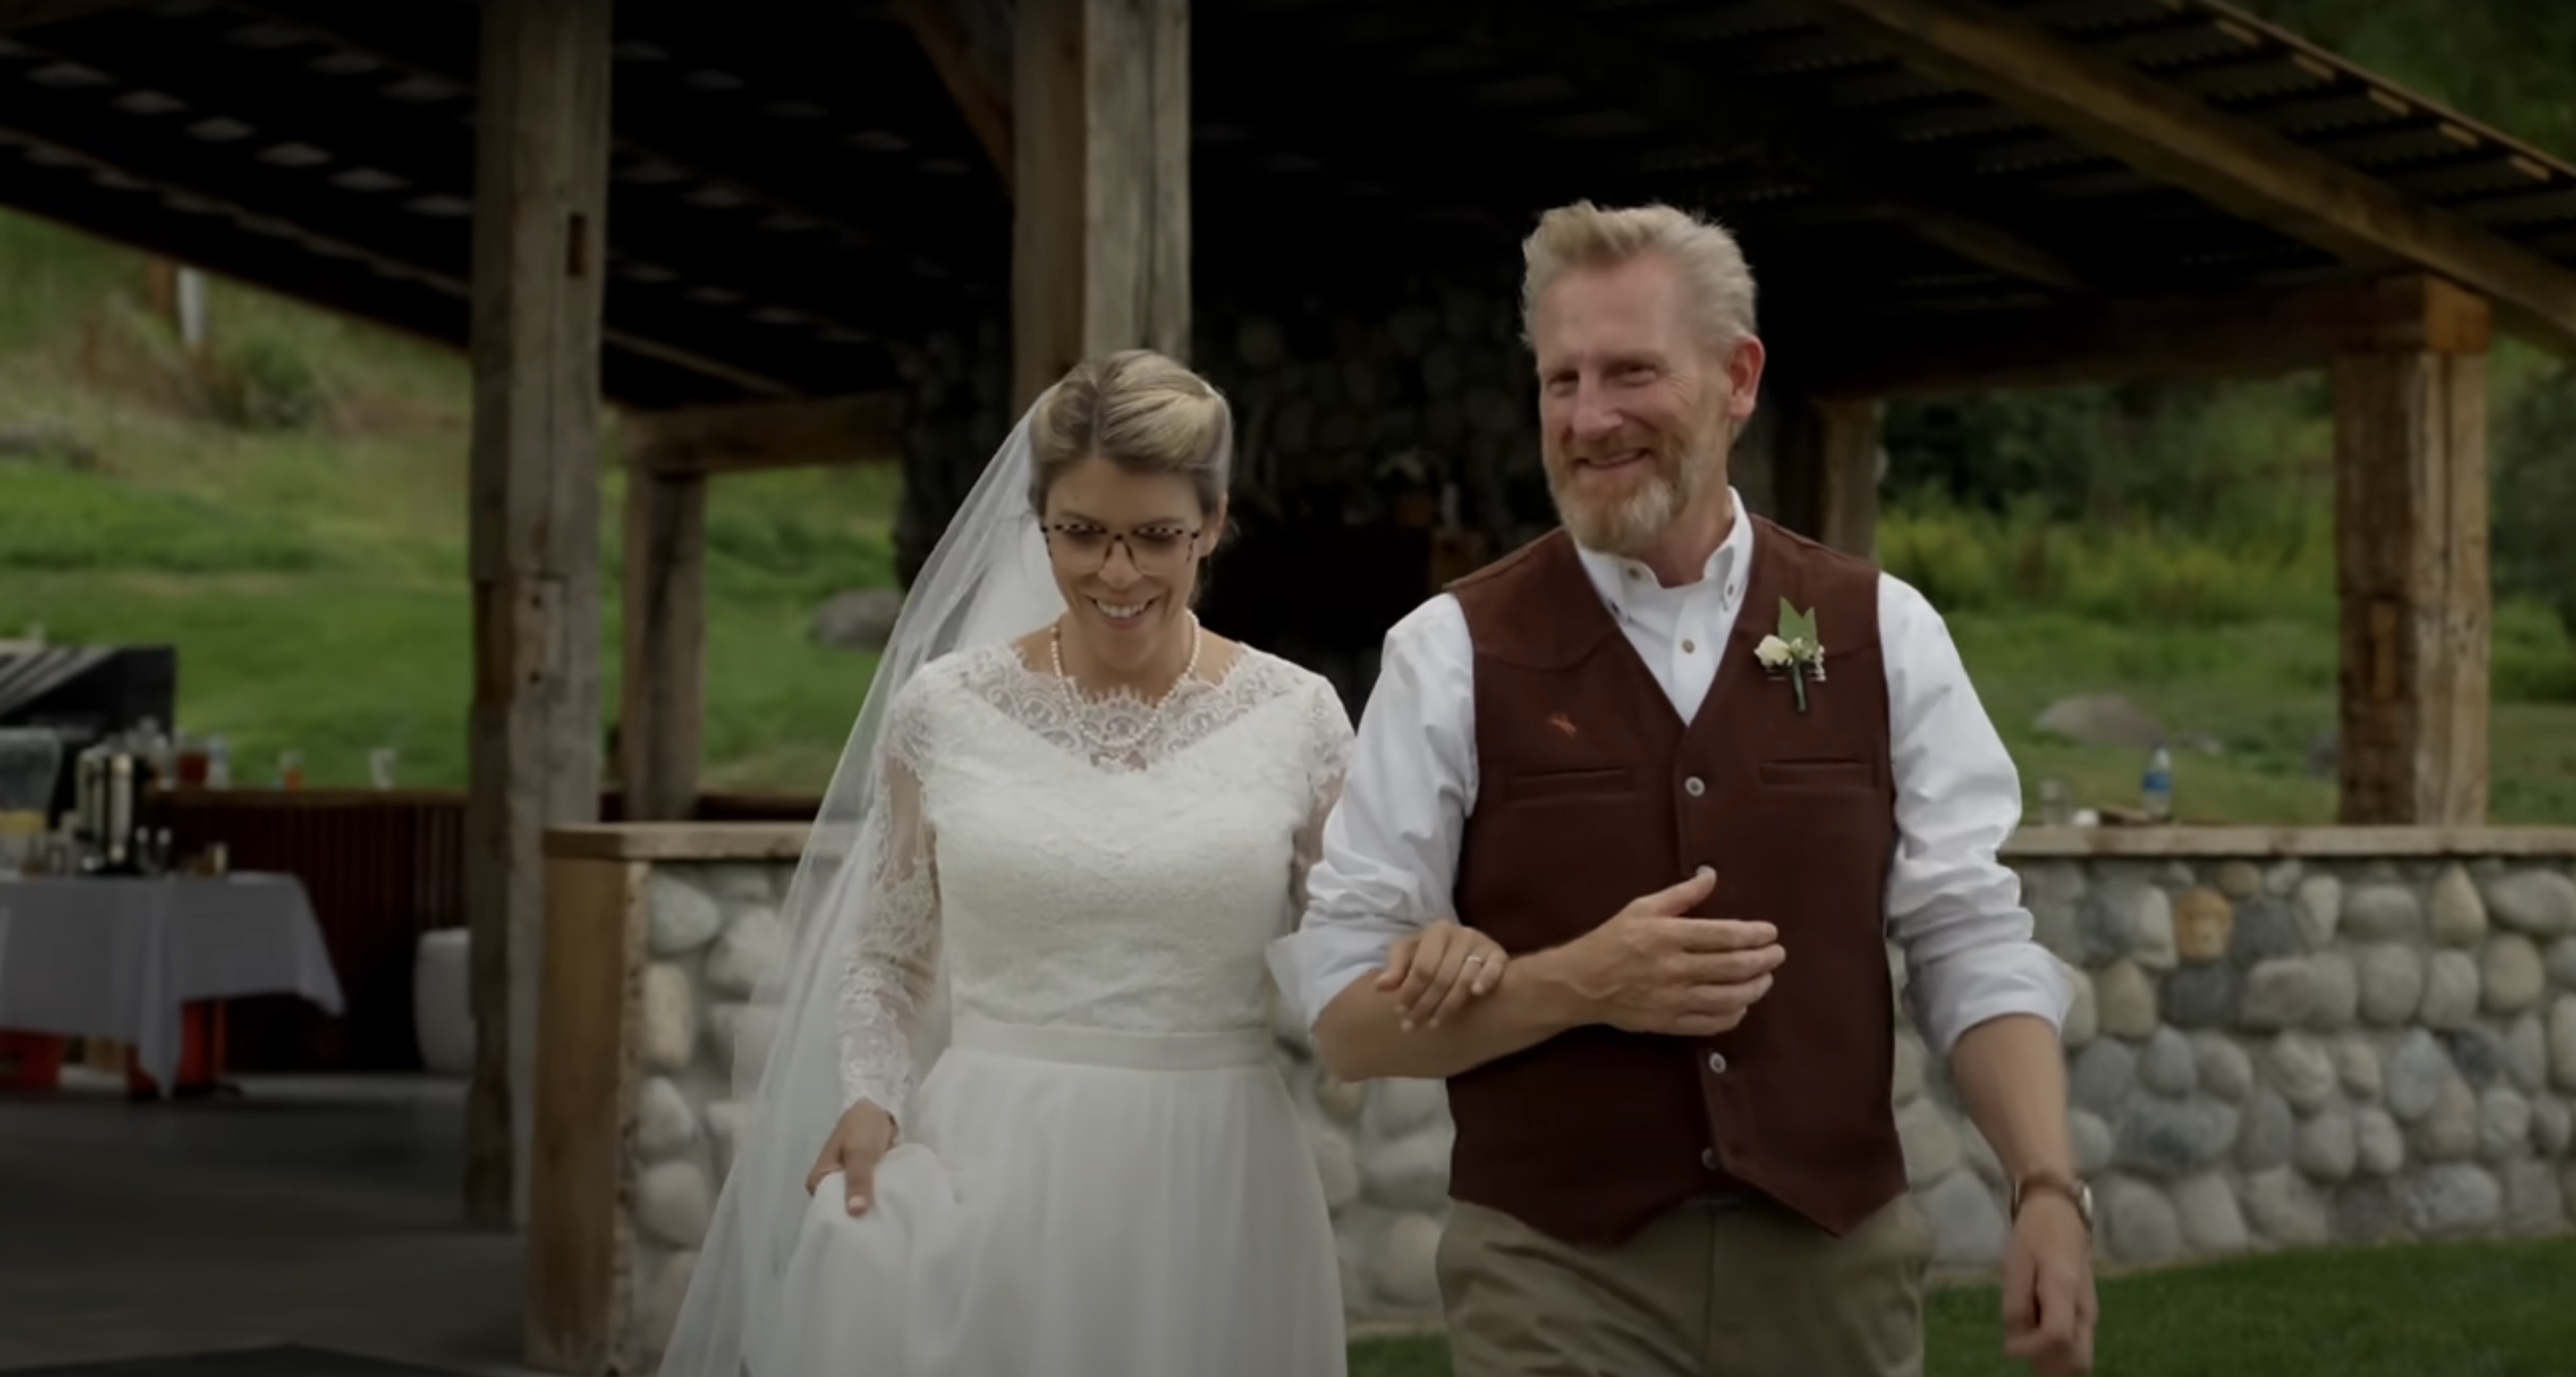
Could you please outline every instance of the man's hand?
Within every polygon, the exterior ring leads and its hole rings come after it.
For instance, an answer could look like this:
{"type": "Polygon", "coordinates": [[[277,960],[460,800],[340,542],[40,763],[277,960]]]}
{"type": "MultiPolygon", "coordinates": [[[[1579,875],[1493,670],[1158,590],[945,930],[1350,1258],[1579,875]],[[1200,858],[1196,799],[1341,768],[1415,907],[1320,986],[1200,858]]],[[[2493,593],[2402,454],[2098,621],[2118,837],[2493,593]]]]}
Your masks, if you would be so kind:
{"type": "Polygon", "coordinates": [[[2064,1377],[2092,1370],[2097,1299],[2091,1269],[2091,1239],[2074,1204],[2052,1193],[2029,1194],[2012,1226],[2003,1269],[2002,1308],[2005,1352],[2026,1362],[2039,1377],[2064,1377]]]}
{"type": "Polygon", "coordinates": [[[1498,985],[1509,957],[1492,937],[1443,919],[1394,944],[1376,987],[1394,992],[1402,1013],[1402,1029],[1410,1033],[1420,1024],[1438,1029],[1445,1017],[1454,1016],[1470,998],[1484,996],[1498,985]]]}
{"type": "Polygon", "coordinates": [[[1770,923],[1682,917],[1714,891],[1716,872],[1705,869],[1681,884],[1636,899],[1594,931],[1546,955],[1559,963],[1566,983],[1587,1003],[1591,1019],[1633,1032],[1703,1036],[1731,1031],[1773,984],[1772,973],[1786,957],[1770,923]]]}

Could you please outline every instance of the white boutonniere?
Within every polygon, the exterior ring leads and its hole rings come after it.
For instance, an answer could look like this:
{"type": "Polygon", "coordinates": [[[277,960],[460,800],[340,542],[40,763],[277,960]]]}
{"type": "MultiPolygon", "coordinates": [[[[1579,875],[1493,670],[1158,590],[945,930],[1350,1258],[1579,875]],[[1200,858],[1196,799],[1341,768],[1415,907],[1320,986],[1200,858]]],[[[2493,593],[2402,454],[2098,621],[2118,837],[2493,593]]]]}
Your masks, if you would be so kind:
{"type": "Polygon", "coordinates": [[[1774,679],[1785,676],[1792,684],[1797,713],[1804,714],[1808,709],[1806,686],[1810,682],[1825,682],[1824,655],[1813,609],[1800,613],[1783,597],[1776,632],[1763,638],[1754,649],[1756,657],[1774,679]]]}

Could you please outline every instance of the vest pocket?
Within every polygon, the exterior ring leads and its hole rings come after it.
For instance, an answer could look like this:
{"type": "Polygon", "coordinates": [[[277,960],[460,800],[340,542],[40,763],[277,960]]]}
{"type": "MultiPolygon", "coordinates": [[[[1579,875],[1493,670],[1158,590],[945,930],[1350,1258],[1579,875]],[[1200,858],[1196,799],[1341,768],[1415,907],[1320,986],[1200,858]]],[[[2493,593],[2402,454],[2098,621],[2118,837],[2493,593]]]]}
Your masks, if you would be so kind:
{"type": "Polygon", "coordinates": [[[1617,797],[1636,793],[1633,771],[1616,768],[1519,773],[1509,777],[1506,791],[1509,797],[1523,801],[1593,797],[1617,797]]]}
{"type": "Polygon", "coordinates": [[[1764,786],[1794,788],[1868,788],[1878,783],[1874,764],[1865,760],[1835,759],[1762,761],[1757,764],[1758,778],[1764,786]]]}

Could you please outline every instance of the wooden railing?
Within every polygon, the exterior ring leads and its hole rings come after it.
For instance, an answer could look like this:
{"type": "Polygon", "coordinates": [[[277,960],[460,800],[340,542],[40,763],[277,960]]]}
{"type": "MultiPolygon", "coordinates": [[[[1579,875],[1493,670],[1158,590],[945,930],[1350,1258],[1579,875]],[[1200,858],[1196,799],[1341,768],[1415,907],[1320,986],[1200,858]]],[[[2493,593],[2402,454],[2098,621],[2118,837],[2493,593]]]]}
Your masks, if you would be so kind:
{"type": "MultiPolygon", "coordinates": [[[[399,1071],[419,1068],[413,1017],[412,983],[418,940],[425,932],[469,925],[463,876],[466,795],[459,790],[192,790],[160,795],[153,805],[158,824],[172,829],[173,854],[185,858],[221,841],[233,870],[292,873],[308,891],[347,1001],[345,1016],[335,1019],[299,999],[281,996],[237,1000],[227,1007],[226,1060],[230,1069],[246,1071],[399,1071]]],[[[802,821],[813,816],[818,800],[786,796],[709,795],[696,810],[701,821],[802,821]]],[[[619,798],[613,791],[600,801],[603,820],[620,817],[619,798]]]]}

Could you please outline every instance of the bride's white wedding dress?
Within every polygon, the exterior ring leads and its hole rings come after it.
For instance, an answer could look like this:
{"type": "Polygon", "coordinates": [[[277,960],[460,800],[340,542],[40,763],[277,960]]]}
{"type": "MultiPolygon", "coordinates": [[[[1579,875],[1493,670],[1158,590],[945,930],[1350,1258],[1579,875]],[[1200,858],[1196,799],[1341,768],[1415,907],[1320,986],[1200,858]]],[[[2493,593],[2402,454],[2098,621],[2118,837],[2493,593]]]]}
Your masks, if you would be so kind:
{"type": "Polygon", "coordinates": [[[879,1166],[869,1211],[852,1219],[839,1175],[821,1183],[801,1225],[764,1371],[778,1377],[1340,1377],[1346,1366],[1336,1242],[1305,1133],[1272,1059],[1265,947],[1297,922],[1304,880],[1351,736],[1347,714],[1319,676],[1246,647],[1216,681],[1189,680],[1157,710],[1138,698],[1090,700],[999,644],[933,661],[899,692],[885,723],[886,854],[874,860],[876,913],[849,950],[841,1017],[845,1096],[899,1108],[900,1141],[879,1166]],[[918,1016],[931,991],[933,958],[945,965],[952,1040],[918,1090],[908,1085],[918,1016]]]}

